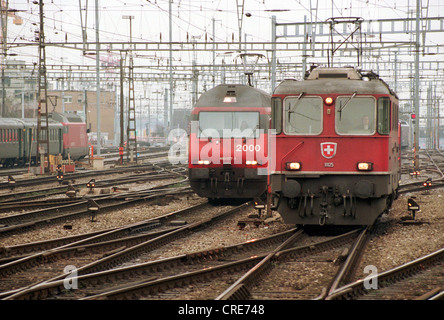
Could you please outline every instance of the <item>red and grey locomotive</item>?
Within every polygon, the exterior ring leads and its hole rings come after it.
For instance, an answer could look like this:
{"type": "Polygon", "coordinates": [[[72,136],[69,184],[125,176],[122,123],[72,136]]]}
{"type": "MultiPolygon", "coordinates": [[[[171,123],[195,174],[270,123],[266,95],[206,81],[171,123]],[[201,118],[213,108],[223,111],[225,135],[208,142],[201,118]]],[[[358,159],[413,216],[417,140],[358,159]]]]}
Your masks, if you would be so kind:
{"type": "Polygon", "coordinates": [[[267,145],[267,134],[270,118],[271,95],[259,89],[245,85],[235,84],[221,84],[202,94],[192,110],[190,119],[191,127],[189,146],[189,178],[191,187],[199,196],[211,199],[242,198],[249,198],[260,197],[266,191],[268,174],[267,169],[268,160],[267,145]]]}
{"type": "Polygon", "coordinates": [[[272,115],[271,128],[276,130],[275,141],[276,149],[275,164],[270,177],[273,200],[276,209],[287,223],[306,225],[367,225],[373,223],[378,216],[389,209],[397,193],[400,176],[399,160],[400,148],[398,133],[398,97],[374,72],[362,72],[350,67],[342,68],[317,67],[312,69],[303,81],[285,80],[276,87],[272,99],[272,115]]]}

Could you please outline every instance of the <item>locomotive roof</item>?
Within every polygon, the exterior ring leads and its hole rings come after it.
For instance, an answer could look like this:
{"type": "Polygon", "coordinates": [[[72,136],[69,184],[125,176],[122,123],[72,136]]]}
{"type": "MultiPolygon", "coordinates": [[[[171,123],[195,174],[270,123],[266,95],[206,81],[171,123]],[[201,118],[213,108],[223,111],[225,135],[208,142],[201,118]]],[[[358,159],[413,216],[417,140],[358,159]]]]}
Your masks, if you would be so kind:
{"type": "Polygon", "coordinates": [[[49,114],[50,119],[52,119],[59,122],[72,122],[79,123],[84,122],[80,115],[69,113],[63,113],[53,112],[49,114]]]}
{"type": "MultiPolygon", "coordinates": [[[[37,127],[37,119],[35,118],[26,118],[22,119],[14,118],[0,118],[0,128],[21,128],[19,129],[26,127],[37,127]]],[[[62,127],[62,124],[59,123],[53,120],[49,119],[48,122],[49,126],[53,128],[54,127],[62,127]]]]}
{"type": "Polygon", "coordinates": [[[237,84],[221,84],[203,93],[196,103],[195,107],[260,107],[269,108],[271,101],[271,95],[259,89],[247,85],[237,84]],[[227,103],[223,101],[227,97],[236,97],[235,101],[227,103]]]}
{"type": "Polygon", "coordinates": [[[372,72],[362,73],[353,68],[331,68],[317,67],[307,76],[306,80],[300,81],[292,79],[282,81],[275,89],[274,94],[298,94],[304,92],[307,94],[352,94],[355,92],[358,94],[391,94],[397,96],[378,75],[372,72]]]}

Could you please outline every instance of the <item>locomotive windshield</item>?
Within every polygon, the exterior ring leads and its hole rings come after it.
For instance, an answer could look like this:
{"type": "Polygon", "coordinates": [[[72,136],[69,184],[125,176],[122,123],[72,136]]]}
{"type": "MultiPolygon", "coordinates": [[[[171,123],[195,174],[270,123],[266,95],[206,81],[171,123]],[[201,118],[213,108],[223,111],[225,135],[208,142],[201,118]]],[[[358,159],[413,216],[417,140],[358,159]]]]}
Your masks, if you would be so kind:
{"type": "Polygon", "coordinates": [[[198,137],[203,138],[240,138],[244,137],[249,138],[255,138],[259,137],[259,116],[259,112],[199,112],[199,126],[198,137]]]}
{"type": "Polygon", "coordinates": [[[335,102],[336,111],[335,126],[337,134],[364,135],[371,135],[375,133],[375,112],[376,102],[373,97],[340,96],[336,98],[336,104],[335,102]]]}
{"type": "Polygon", "coordinates": [[[322,110],[323,102],[321,97],[304,97],[301,95],[298,97],[287,97],[284,101],[285,108],[284,112],[285,118],[285,125],[284,129],[286,134],[305,134],[316,135],[322,133],[322,110]]]}

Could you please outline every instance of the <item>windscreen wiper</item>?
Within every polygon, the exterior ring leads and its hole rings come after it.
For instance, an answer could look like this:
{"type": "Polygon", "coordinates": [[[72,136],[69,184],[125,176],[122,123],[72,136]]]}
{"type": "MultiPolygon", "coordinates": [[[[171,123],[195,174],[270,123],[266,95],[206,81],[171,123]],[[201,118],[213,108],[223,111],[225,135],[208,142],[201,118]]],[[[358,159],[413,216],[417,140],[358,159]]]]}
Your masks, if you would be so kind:
{"type": "MultiPolygon", "coordinates": [[[[294,109],[301,99],[302,97],[305,93],[306,92],[302,92],[298,97],[292,109],[294,109]]],[[[290,110],[290,107],[288,113],[291,114],[289,113],[293,113],[296,111],[290,110]]]]}
{"type": "Polygon", "coordinates": [[[340,118],[341,119],[342,114],[342,110],[345,109],[345,108],[354,97],[356,96],[357,92],[358,91],[355,91],[352,96],[348,99],[344,105],[343,107],[342,105],[338,111],[340,118]]]}

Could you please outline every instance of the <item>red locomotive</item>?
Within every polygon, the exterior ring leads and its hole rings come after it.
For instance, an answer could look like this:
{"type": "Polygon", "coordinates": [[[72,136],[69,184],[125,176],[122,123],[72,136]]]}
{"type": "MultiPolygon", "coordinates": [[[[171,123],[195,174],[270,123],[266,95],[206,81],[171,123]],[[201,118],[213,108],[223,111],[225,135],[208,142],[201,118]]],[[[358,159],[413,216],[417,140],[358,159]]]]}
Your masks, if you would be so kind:
{"type": "Polygon", "coordinates": [[[271,95],[259,89],[244,85],[234,85],[222,84],[202,94],[191,112],[191,128],[189,144],[189,176],[191,188],[200,196],[211,199],[242,198],[252,198],[261,196],[266,191],[268,174],[267,169],[268,162],[267,143],[267,134],[270,118],[271,95]]]}
{"type": "Polygon", "coordinates": [[[66,113],[57,113],[53,112],[50,116],[54,120],[61,123],[64,127],[62,141],[63,139],[63,151],[62,155],[64,158],[68,158],[68,154],[71,159],[80,159],[86,156],[89,150],[87,133],[86,124],[79,115],[66,113]]]}
{"type": "Polygon", "coordinates": [[[350,67],[342,68],[317,67],[312,69],[303,81],[285,80],[276,87],[272,99],[272,115],[271,128],[276,130],[276,142],[275,167],[270,169],[271,175],[270,180],[274,206],[287,223],[306,225],[365,225],[372,224],[378,216],[389,208],[397,193],[400,176],[399,158],[400,148],[398,133],[398,97],[374,72],[362,72],[350,67]]]}

